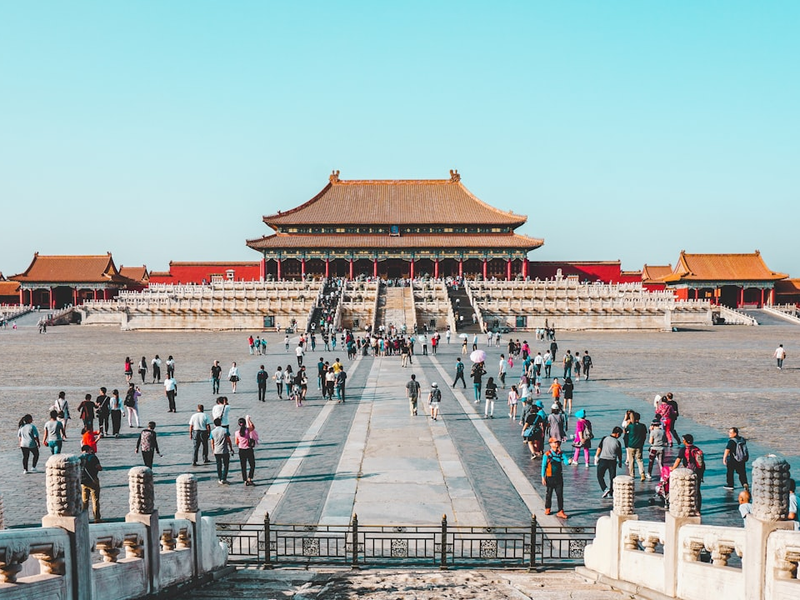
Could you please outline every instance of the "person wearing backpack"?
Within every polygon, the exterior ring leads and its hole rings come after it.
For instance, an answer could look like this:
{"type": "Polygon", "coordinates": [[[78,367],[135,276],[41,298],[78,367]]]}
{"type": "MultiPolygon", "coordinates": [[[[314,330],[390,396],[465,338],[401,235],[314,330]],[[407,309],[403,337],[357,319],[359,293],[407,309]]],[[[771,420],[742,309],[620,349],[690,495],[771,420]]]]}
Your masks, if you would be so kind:
{"type": "Polygon", "coordinates": [[[556,516],[563,519],[569,518],[563,511],[563,464],[570,465],[572,460],[561,452],[561,442],[558,438],[551,437],[549,440],[550,450],[545,453],[542,463],[541,475],[542,479],[542,484],[546,486],[545,509],[545,515],[551,514],[552,496],[555,490],[558,506],[558,511],[556,516]]]}
{"type": "Polygon", "coordinates": [[[733,477],[734,473],[738,474],[739,480],[742,486],[746,489],[748,488],[748,483],[746,471],[746,463],[749,459],[749,453],[747,447],[746,440],[739,435],[739,430],[735,427],[731,427],[728,432],[729,437],[723,457],[723,463],[727,469],[725,490],[734,490],[733,477]]]}
{"type": "Polygon", "coordinates": [[[682,466],[687,468],[695,473],[697,477],[697,508],[699,512],[702,504],[701,489],[700,483],[702,483],[705,469],[704,455],[703,451],[694,445],[694,437],[690,434],[686,434],[682,437],[684,446],[678,453],[678,455],[673,465],[673,470],[682,466]]]}
{"type": "Polygon", "coordinates": [[[430,411],[431,416],[434,421],[438,420],[439,410],[440,403],[442,395],[437,383],[433,382],[431,385],[432,387],[428,399],[430,411]]]}
{"type": "Polygon", "coordinates": [[[589,457],[593,435],[592,426],[591,422],[587,419],[585,410],[581,409],[575,413],[577,418],[573,445],[575,448],[572,464],[577,467],[580,454],[580,450],[583,449],[586,469],[590,467],[589,457]]]}

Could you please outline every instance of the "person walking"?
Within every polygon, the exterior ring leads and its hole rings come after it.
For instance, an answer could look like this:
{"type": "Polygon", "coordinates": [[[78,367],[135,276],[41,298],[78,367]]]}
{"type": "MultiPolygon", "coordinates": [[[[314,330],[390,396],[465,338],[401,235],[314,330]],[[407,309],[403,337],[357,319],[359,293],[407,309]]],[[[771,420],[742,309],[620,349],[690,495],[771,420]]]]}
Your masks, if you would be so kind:
{"type": "Polygon", "coordinates": [[[18,435],[19,446],[22,452],[23,474],[37,472],[37,466],[39,458],[39,449],[41,444],[39,436],[38,430],[34,424],[32,415],[26,413],[19,422],[18,435]],[[29,469],[29,461],[32,456],[32,461],[29,469]]]}
{"type": "Polygon", "coordinates": [[[109,425],[110,411],[111,397],[106,394],[107,390],[104,386],[99,389],[100,393],[95,399],[96,413],[98,420],[98,429],[103,437],[109,435],[109,425]]]}
{"type": "Polygon", "coordinates": [[[545,353],[543,360],[545,372],[545,378],[551,378],[551,373],[553,361],[553,356],[548,349],[545,353]]]}
{"type": "Polygon", "coordinates": [[[563,492],[563,470],[562,465],[571,463],[570,459],[561,452],[561,440],[551,437],[549,441],[550,449],[545,454],[542,463],[541,474],[542,480],[542,484],[546,486],[545,509],[545,515],[551,515],[552,499],[553,492],[555,492],[557,500],[558,508],[557,517],[564,519],[568,518],[563,509],[564,505],[563,492]]]}
{"type": "Polygon", "coordinates": [[[325,396],[328,401],[332,401],[335,387],[336,379],[336,373],[333,367],[329,367],[325,374],[325,396]]]}
{"type": "Polygon", "coordinates": [[[406,394],[409,401],[410,409],[410,415],[415,417],[418,413],[417,410],[418,398],[420,390],[420,384],[416,380],[415,374],[411,374],[411,378],[406,385],[406,394]]]}
{"type": "Polygon", "coordinates": [[[161,383],[161,367],[162,361],[157,353],[151,363],[152,369],[153,383],[161,383]]]}
{"type": "Polygon", "coordinates": [[[88,512],[90,497],[94,519],[94,523],[101,523],[100,502],[100,488],[99,473],[103,468],[91,445],[83,445],[81,457],[81,486],[83,510],[88,512]]]}
{"type": "Polygon", "coordinates": [[[60,391],[58,395],[57,399],[51,409],[56,411],[58,413],[63,413],[63,420],[64,432],[66,433],[67,426],[70,419],[71,419],[68,401],[67,400],[64,391],[60,391]]]}
{"type": "Polygon", "coordinates": [[[276,389],[279,399],[283,400],[284,376],[282,367],[278,366],[277,369],[272,378],[276,384],[276,389]]]}
{"type": "Polygon", "coordinates": [[[167,377],[173,378],[175,374],[175,361],[172,355],[169,355],[166,363],[167,377]]]}
{"type": "Polygon", "coordinates": [[[131,382],[128,385],[128,390],[125,396],[125,401],[122,403],[125,405],[125,409],[128,415],[128,427],[134,427],[133,422],[136,421],[136,427],[139,428],[139,398],[142,394],[142,391],[131,382]]]}
{"type": "Polygon", "coordinates": [[[597,479],[602,491],[602,497],[605,498],[613,496],[613,481],[616,476],[617,471],[617,467],[622,468],[623,463],[622,456],[622,445],[619,439],[623,432],[622,428],[618,426],[613,428],[611,434],[600,439],[595,456],[595,463],[597,466],[597,479]],[[605,476],[607,472],[609,475],[608,485],[606,485],[605,476]]]}
{"type": "Polygon", "coordinates": [[[123,404],[120,398],[119,391],[118,389],[113,389],[109,405],[112,430],[112,434],[117,438],[119,437],[122,415],[123,404]]]}
{"type": "Polygon", "coordinates": [[[746,471],[746,464],[749,459],[749,453],[746,441],[743,437],[739,435],[739,430],[735,427],[731,427],[728,431],[729,438],[724,453],[722,461],[726,468],[726,484],[724,488],[731,491],[734,489],[733,477],[735,472],[737,474],[741,485],[746,489],[749,489],[746,471]]]}
{"type": "Polygon", "coordinates": [[[254,486],[253,480],[255,468],[255,461],[254,450],[258,442],[258,434],[252,421],[248,415],[244,418],[239,418],[238,423],[238,428],[235,434],[234,442],[238,449],[243,482],[247,486],[254,486]]]}
{"type": "Polygon", "coordinates": [[[471,377],[473,381],[475,404],[479,404],[481,400],[482,382],[482,378],[485,373],[483,362],[476,362],[471,369],[471,377]]]}
{"type": "Polygon", "coordinates": [[[337,398],[339,403],[346,403],[346,386],[347,374],[343,368],[336,373],[336,383],[335,381],[337,398]]]}
{"type": "Polygon", "coordinates": [[[138,372],[140,375],[143,384],[145,384],[147,375],[148,367],[148,363],[146,357],[142,356],[138,366],[138,372]]]}
{"type": "Polygon", "coordinates": [[[451,388],[455,388],[457,381],[460,379],[462,382],[464,389],[466,389],[466,385],[464,377],[464,371],[465,367],[460,357],[456,361],[456,373],[454,381],[451,388]]]}
{"type": "Polygon", "coordinates": [[[295,348],[295,350],[298,368],[302,367],[303,365],[303,360],[305,352],[303,347],[301,343],[295,348]]]}
{"type": "Polygon", "coordinates": [[[211,430],[210,435],[212,452],[215,458],[219,485],[225,485],[229,484],[227,478],[229,469],[230,457],[233,451],[233,447],[228,429],[222,426],[221,418],[216,418],[214,421],[215,428],[211,430]]]}
{"type": "Polygon", "coordinates": [[[203,462],[206,463],[210,462],[208,456],[208,438],[211,428],[211,423],[208,417],[205,413],[203,404],[197,404],[197,412],[192,415],[189,422],[189,431],[190,437],[193,441],[193,457],[192,466],[198,466],[198,455],[201,445],[203,450],[203,462]]]}
{"type": "Polygon", "coordinates": [[[662,405],[666,404],[673,410],[669,411],[663,408],[669,416],[664,426],[670,447],[673,447],[673,442],[680,444],[680,438],[676,430],[675,425],[679,415],[678,404],[672,392],[668,392],[666,396],[662,400],[662,405]]]}
{"type": "Polygon", "coordinates": [[[231,383],[232,389],[232,393],[236,393],[237,384],[240,378],[239,375],[239,370],[237,366],[236,362],[233,362],[228,374],[228,378],[231,383]]]}
{"type": "Polygon", "coordinates": [[[581,449],[583,450],[585,463],[585,467],[589,469],[590,463],[589,458],[591,446],[591,440],[594,438],[591,421],[586,418],[586,411],[582,409],[576,412],[577,417],[573,442],[574,452],[572,464],[577,467],[581,449]]]}
{"type": "Polygon", "coordinates": [[[570,351],[571,350],[567,350],[563,358],[563,379],[571,378],[572,373],[572,369],[573,357],[570,351]]]}
{"type": "Polygon", "coordinates": [[[150,421],[147,428],[142,430],[137,441],[135,453],[141,452],[143,460],[145,466],[152,469],[154,456],[155,453],[162,457],[158,446],[157,435],[155,431],[156,425],[155,421],[150,421]]]}
{"type": "Polygon", "coordinates": [[[634,462],[638,464],[641,480],[645,481],[646,477],[642,455],[645,442],[647,438],[647,429],[644,424],[640,423],[640,414],[634,411],[632,414],[632,422],[628,423],[625,428],[626,461],[628,473],[631,477],[635,478],[635,467],[634,462]]]}
{"type": "Polygon", "coordinates": [[[592,359],[589,354],[588,350],[585,350],[582,359],[584,378],[584,380],[588,380],[589,378],[590,369],[593,367],[592,359]]]}
{"type": "Polygon", "coordinates": [[[536,401],[526,413],[523,417],[523,427],[522,434],[523,440],[528,446],[531,456],[531,461],[543,455],[543,443],[546,427],[547,429],[547,416],[543,409],[543,405],[540,401],[536,401]]]}
{"type": "Polygon", "coordinates": [[[269,377],[269,375],[264,366],[262,363],[256,377],[258,392],[258,401],[265,402],[267,384],[269,377]]]}
{"type": "Polygon", "coordinates": [[[86,394],[84,401],[80,403],[78,407],[80,419],[81,419],[83,428],[89,430],[93,430],[93,424],[95,416],[95,410],[96,406],[92,399],[92,394],[86,394]]]}
{"type": "Polygon", "coordinates": [[[505,358],[504,354],[501,354],[499,364],[498,377],[504,390],[506,387],[506,376],[508,368],[508,363],[505,358]]]}
{"type": "Polygon", "coordinates": [[[694,439],[692,434],[685,434],[682,439],[684,444],[679,453],[673,465],[673,469],[683,466],[694,472],[697,478],[697,509],[700,510],[702,505],[701,486],[704,477],[705,465],[704,455],[703,451],[694,445],[694,439]]]}
{"type": "Polygon", "coordinates": [[[508,415],[512,420],[516,420],[517,406],[519,399],[519,394],[516,386],[512,385],[508,395],[507,404],[508,402],[509,411],[508,415]]]}
{"type": "Polygon", "coordinates": [[[222,368],[221,367],[218,360],[215,360],[210,370],[212,386],[212,394],[219,394],[219,388],[222,368]]]}
{"type": "Polygon", "coordinates": [[[212,407],[211,418],[212,422],[216,422],[216,419],[220,419],[222,427],[229,430],[229,418],[230,406],[227,397],[221,396],[216,399],[216,404],[212,407]]]}
{"type": "Polygon", "coordinates": [[[44,425],[45,434],[42,442],[49,447],[52,455],[61,453],[63,442],[66,438],[66,432],[63,424],[58,419],[58,412],[52,409],[49,414],[50,418],[44,425]]]}
{"type": "Polygon", "coordinates": [[[773,355],[777,362],[777,369],[782,371],[783,364],[786,357],[786,353],[782,343],[775,351],[773,355]]]}
{"type": "Polygon", "coordinates": [[[487,381],[485,392],[485,403],[484,418],[493,418],[494,407],[497,396],[497,386],[492,377],[489,377],[487,381]]]}
{"type": "Polygon", "coordinates": [[[432,420],[437,421],[439,414],[439,409],[442,395],[437,383],[433,381],[431,385],[431,390],[428,398],[430,413],[432,420]]]}
{"type": "Polygon", "coordinates": [[[566,419],[562,412],[559,404],[555,403],[551,407],[551,413],[547,419],[547,428],[546,437],[558,439],[559,441],[563,441],[567,439],[567,424],[566,419]]]}
{"type": "Polygon", "coordinates": [[[573,381],[571,377],[566,377],[562,388],[564,397],[564,406],[567,414],[572,414],[573,402],[574,389],[574,385],[573,381]]]}
{"type": "Polygon", "coordinates": [[[126,379],[126,383],[130,383],[133,376],[133,368],[132,363],[130,357],[126,357],[124,363],[124,372],[126,379]]]}
{"type": "Polygon", "coordinates": [[[667,443],[665,432],[661,427],[661,421],[657,418],[651,422],[649,436],[648,468],[647,477],[648,480],[652,479],[653,467],[657,461],[659,474],[664,465],[664,454],[667,443]]]}
{"type": "Polygon", "coordinates": [[[172,376],[168,375],[164,381],[165,395],[168,400],[168,412],[177,413],[175,399],[177,394],[178,388],[176,380],[172,376]]]}
{"type": "Polygon", "coordinates": [[[563,388],[559,382],[558,378],[554,378],[553,382],[549,388],[549,392],[550,392],[555,403],[561,403],[561,393],[563,388]]]}

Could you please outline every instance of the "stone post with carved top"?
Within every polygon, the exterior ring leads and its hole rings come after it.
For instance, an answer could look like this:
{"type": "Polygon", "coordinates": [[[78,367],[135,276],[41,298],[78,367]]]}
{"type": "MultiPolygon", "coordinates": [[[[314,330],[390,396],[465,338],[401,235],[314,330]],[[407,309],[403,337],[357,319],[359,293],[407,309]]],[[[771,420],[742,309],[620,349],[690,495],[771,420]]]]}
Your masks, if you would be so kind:
{"type": "Polygon", "coordinates": [[[126,522],[134,522],[143,524],[147,530],[144,543],[145,555],[148,562],[148,585],[150,594],[156,594],[160,587],[160,537],[159,516],[155,504],[153,473],[149,467],[134,467],[129,470],[129,512],[125,518],[126,522]]]}

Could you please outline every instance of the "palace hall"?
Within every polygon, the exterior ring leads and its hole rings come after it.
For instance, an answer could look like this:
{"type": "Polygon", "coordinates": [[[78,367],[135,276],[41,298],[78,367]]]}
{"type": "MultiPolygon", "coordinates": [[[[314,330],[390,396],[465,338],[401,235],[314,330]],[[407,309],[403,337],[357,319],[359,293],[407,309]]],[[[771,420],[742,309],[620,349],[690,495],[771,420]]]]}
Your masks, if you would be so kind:
{"type": "Polygon", "coordinates": [[[458,171],[452,170],[448,180],[340,180],[338,170],[330,175],[328,184],[315,196],[296,208],[263,217],[264,223],[274,230],[273,234],[247,241],[249,247],[261,253],[261,278],[266,279],[298,279],[308,276],[333,276],[354,278],[362,275],[390,278],[430,276],[435,277],[457,276],[509,279],[529,276],[527,253],[543,245],[543,241],[514,232],[528,220],[525,216],[499,210],[480,200],[463,185],[458,171]]]}

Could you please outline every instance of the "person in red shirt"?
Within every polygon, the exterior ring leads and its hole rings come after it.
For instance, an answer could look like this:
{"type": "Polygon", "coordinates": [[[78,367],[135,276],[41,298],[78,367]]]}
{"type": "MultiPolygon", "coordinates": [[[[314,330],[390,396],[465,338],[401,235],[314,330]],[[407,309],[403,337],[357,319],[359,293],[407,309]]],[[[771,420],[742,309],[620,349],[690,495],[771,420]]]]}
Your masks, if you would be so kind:
{"type": "Polygon", "coordinates": [[[90,430],[92,429],[83,428],[82,430],[81,447],[86,446],[91,447],[93,453],[97,453],[97,440],[99,440],[101,436],[101,432],[90,430]]]}

